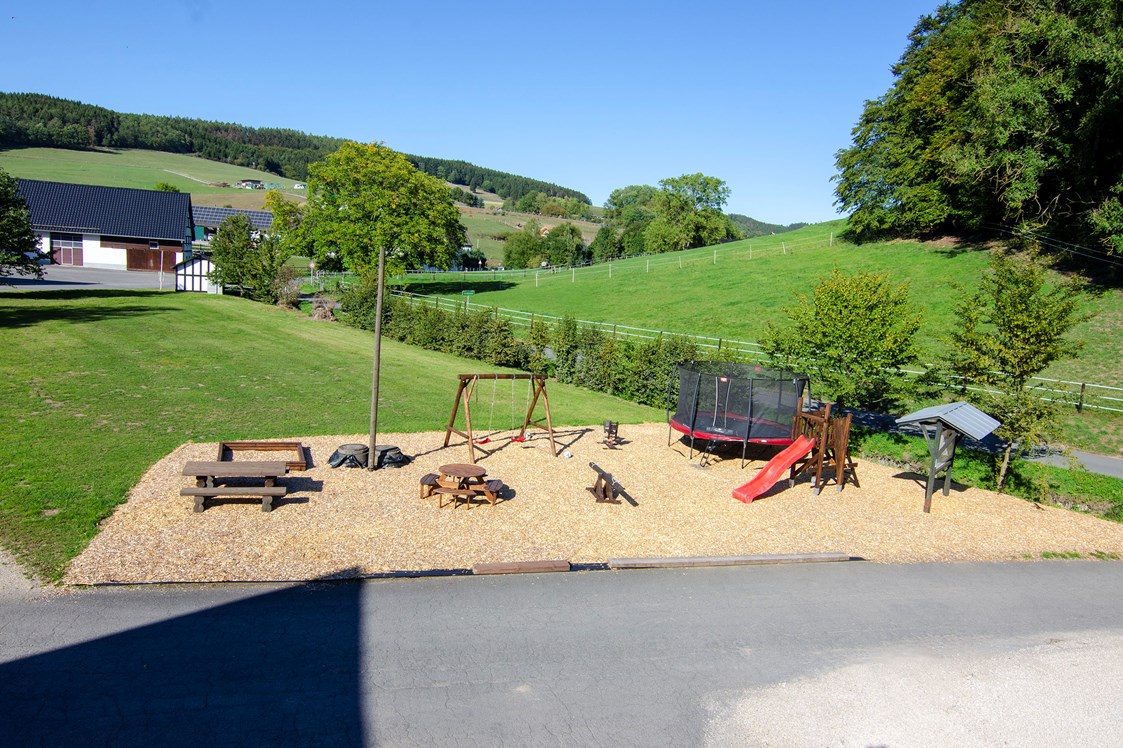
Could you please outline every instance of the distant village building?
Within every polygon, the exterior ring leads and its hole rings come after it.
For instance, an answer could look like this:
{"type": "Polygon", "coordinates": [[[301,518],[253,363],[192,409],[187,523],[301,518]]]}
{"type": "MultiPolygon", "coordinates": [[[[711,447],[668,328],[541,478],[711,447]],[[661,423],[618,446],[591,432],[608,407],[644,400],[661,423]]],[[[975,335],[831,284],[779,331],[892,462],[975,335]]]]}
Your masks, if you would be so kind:
{"type": "Polygon", "coordinates": [[[190,253],[194,234],[190,194],[184,193],[18,179],[17,191],[28,207],[33,229],[37,237],[40,253],[49,254],[52,264],[100,268],[150,271],[171,270],[190,253]]]}
{"type": "Polygon", "coordinates": [[[272,224],[273,216],[271,212],[220,207],[206,206],[193,206],[192,210],[194,229],[194,240],[199,241],[211,241],[224,220],[229,216],[238,214],[246,216],[255,230],[263,232],[269,230],[272,224]]]}
{"type": "Polygon", "coordinates": [[[261,180],[253,179],[242,179],[234,185],[238,188],[249,189],[263,189],[264,185],[261,180]]]}

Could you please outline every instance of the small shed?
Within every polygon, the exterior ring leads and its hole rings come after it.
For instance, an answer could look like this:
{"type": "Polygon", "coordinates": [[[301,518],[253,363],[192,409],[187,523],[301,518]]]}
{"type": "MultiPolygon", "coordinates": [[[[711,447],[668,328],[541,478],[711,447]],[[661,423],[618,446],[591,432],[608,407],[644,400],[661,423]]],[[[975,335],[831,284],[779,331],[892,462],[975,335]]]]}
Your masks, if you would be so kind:
{"type": "Polygon", "coordinates": [[[214,265],[206,255],[195,253],[192,257],[175,265],[176,291],[186,291],[223,294],[223,286],[215,283],[209,278],[209,274],[214,270],[214,265]]]}
{"type": "Polygon", "coordinates": [[[953,403],[929,407],[896,419],[898,425],[914,424],[919,427],[927,443],[931,457],[930,471],[925,495],[924,512],[930,512],[931,498],[934,491],[936,476],[939,471],[946,468],[943,490],[945,496],[949,494],[951,470],[954,460],[954,452],[959,435],[964,435],[980,441],[1000,426],[1000,422],[967,402],[958,401],[953,403]]]}

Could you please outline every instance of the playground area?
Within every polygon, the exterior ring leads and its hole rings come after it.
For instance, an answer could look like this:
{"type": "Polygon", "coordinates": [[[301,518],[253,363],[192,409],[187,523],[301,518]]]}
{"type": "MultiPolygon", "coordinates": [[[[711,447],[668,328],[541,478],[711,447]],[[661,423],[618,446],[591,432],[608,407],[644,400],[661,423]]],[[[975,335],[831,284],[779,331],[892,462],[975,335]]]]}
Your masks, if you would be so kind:
{"type": "Polygon", "coordinates": [[[358,577],[432,570],[463,570],[482,563],[561,559],[577,564],[602,564],[613,558],[673,557],[842,552],[874,562],[936,562],[1039,559],[1050,553],[1123,554],[1123,525],[953,483],[950,495],[936,494],[930,514],[922,513],[925,476],[857,459],[860,488],[848,482],[840,493],[831,483],[816,495],[806,474],[790,489],[785,478],[747,504],[734,499],[731,492],[754,477],[779,448],[753,445],[742,469],[740,448],[710,457],[705,469],[677,431],[668,445],[668,424],[619,425],[619,445],[606,447],[602,425],[553,428],[559,456],[554,457],[546,431],[530,430],[522,443],[510,440],[517,432],[493,434],[476,463],[507,486],[496,505],[448,503],[439,509],[437,496],[419,499],[419,478],[445,464],[469,462],[466,439],[454,438],[443,448],[446,431],[379,435],[379,444],[395,445],[414,459],[407,466],[370,472],[360,468],[330,468],[327,459],[341,444],[366,442],[366,435],[291,437],[304,445],[311,460],[306,470],[295,470],[280,479],[289,491],[263,513],[260,499],[223,500],[197,513],[180,491],[192,481],[181,472],[188,461],[213,459],[218,444],[184,444],[153,465],[70,568],[65,580],[69,584],[299,580],[358,577]],[[590,461],[612,475],[623,490],[618,504],[598,503],[589,489],[597,478],[590,461]]]}

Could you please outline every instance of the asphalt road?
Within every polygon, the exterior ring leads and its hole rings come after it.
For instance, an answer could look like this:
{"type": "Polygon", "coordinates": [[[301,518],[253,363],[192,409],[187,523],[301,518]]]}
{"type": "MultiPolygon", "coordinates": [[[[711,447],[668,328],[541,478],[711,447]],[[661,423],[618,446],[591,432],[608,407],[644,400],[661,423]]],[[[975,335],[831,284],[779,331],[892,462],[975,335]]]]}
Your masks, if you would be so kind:
{"type": "MultiPolygon", "coordinates": [[[[10,276],[0,279],[0,291],[17,290],[27,291],[101,289],[161,289],[161,274],[156,272],[128,271],[52,265],[48,265],[44,268],[44,280],[20,276],[10,276]]],[[[175,274],[167,271],[163,276],[163,290],[175,290],[175,274]]]]}
{"type": "Polygon", "coordinates": [[[126,588],[60,593],[15,591],[0,599],[0,745],[705,745],[860,746],[1121,745],[1117,700],[1123,673],[1123,563],[1057,562],[894,566],[863,563],[389,580],[360,583],[126,588]]]}

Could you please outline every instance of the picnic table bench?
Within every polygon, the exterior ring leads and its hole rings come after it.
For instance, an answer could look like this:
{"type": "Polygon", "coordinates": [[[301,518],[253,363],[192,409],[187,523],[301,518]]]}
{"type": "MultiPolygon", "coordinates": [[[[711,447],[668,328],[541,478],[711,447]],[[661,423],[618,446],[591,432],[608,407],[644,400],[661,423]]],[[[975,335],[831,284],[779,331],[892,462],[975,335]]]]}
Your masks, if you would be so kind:
{"type": "MultiPolygon", "coordinates": [[[[498,494],[506,488],[504,482],[498,479],[486,480],[486,470],[474,464],[452,464],[440,466],[440,474],[430,473],[425,475],[419,480],[421,499],[429,497],[435,494],[439,497],[452,496],[454,507],[457,500],[464,499],[467,508],[471,508],[471,500],[476,497],[484,497],[494,508],[498,499],[498,494]]],[[[443,502],[439,501],[438,506],[442,508],[443,502]]]]}
{"type": "Polygon", "coordinates": [[[182,488],[179,495],[195,497],[194,512],[203,512],[205,499],[219,497],[262,497],[262,512],[272,511],[272,498],[286,495],[288,489],[282,485],[276,485],[276,478],[288,474],[288,466],[285,461],[188,461],[181,472],[186,476],[195,476],[196,486],[182,488]],[[262,481],[262,485],[216,485],[220,480],[225,478],[258,479],[262,481]]]}

